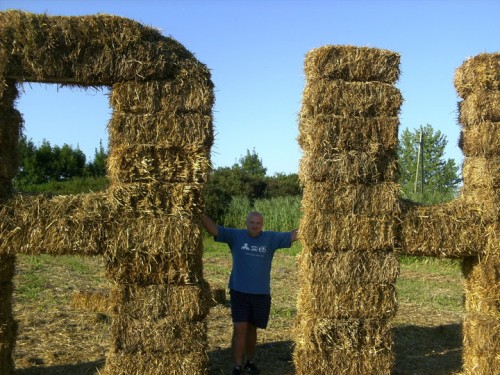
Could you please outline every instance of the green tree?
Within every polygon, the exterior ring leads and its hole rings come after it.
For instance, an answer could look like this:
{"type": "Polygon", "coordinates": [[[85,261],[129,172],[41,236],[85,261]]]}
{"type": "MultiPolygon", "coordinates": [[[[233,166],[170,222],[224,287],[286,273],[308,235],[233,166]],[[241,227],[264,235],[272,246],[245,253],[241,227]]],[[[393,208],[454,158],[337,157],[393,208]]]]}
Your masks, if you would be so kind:
{"type": "Polygon", "coordinates": [[[301,189],[299,179],[297,173],[288,174],[280,173],[276,173],[274,176],[266,177],[267,188],[266,195],[267,198],[283,197],[292,196],[296,196],[301,195],[301,189]]]}
{"type": "Polygon", "coordinates": [[[88,163],[85,168],[85,175],[93,177],[102,177],[107,175],[107,162],[108,154],[105,150],[102,144],[102,140],[100,140],[99,149],[95,148],[95,153],[92,162],[88,163]]]}
{"type": "Polygon", "coordinates": [[[407,129],[404,130],[400,137],[398,152],[398,156],[400,172],[399,182],[404,196],[408,198],[426,203],[438,203],[452,199],[456,196],[461,179],[459,176],[459,168],[453,159],[444,159],[444,150],[447,144],[446,136],[439,131],[434,131],[432,125],[428,124],[418,129],[416,129],[412,132],[407,129]],[[424,168],[423,179],[420,172],[421,164],[419,165],[418,184],[417,192],[415,192],[415,181],[417,174],[417,165],[419,162],[420,132],[423,131],[423,139],[422,156],[424,168]],[[420,185],[423,180],[423,187],[420,185]]]}
{"type": "Polygon", "coordinates": [[[244,197],[248,198],[252,206],[256,199],[265,198],[267,184],[266,179],[266,169],[255,150],[251,152],[248,149],[246,155],[241,157],[237,163],[230,167],[221,167],[214,170],[205,190],[205,201],[207,213],[215,219],[218,218],[218,222],[223,222],[223,217],[227,212],[230,203],[233,197],[244,197]]]}
{"type": "Polygon", "coordinates": [[[31,139],[29,141],[24,135],[20,137],[19,145],[21,160],[20,167],[17,175],[14,180],[15,185],[19,190],[28,185],[42,184],[54,181],[60,181],[83,176],[86,159],[85,154],[78,148],[74,149],[65,143],[62,147],[56,146],[52,147],[49,141],[44,140],[40,146],[36,147],[31,139]]]}
{"type": "Polygon", "coordinates": [[[56,181],[66,180],[75,177],[83,176],[86,163],[86,156],[78,147],[74,149],[65,143],[62,147],[54,146],[52,150],[53,155],[52,172],[51,180],[56,181]]]}

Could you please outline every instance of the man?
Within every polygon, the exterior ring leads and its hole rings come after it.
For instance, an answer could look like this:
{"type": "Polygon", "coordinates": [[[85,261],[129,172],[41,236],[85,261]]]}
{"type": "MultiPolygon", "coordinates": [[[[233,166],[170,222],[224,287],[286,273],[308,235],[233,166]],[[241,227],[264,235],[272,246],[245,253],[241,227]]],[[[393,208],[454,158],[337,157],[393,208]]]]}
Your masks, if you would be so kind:
{"type": "Polygon", "coordinates": [[[289,248],[297,238],[297,229],[290,232],[279,232],[263,231],[263,215],[258,212],[249,212],[246,221],[247,230],[221,227],[217,225],[205,215],[201,216],[202,223],[208,232],[214,236],[215,241],[227,243],[232,253],[233,264],[229,282],[231,309],[233,328],[232,346],[234,363],[233,375],[238,375],[244,372],[252,374],[259,374],[260,372],[253,362],[257,339],[257,328],[265,329],[268,322],[271,302],[270,289],[270,276],[272,259],[276,250],[280,248],[289,248]]]}

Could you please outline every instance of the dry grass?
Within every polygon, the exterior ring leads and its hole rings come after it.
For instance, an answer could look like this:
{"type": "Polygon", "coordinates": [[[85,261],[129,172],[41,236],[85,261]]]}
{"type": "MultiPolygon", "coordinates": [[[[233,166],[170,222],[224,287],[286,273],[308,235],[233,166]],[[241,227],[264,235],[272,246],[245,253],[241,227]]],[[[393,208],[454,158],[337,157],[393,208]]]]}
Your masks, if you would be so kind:
{"type": "MultiPolygon", "coordinates": [[[[55,257],[48,256],[20,256],[15,281],[16,285],[14,306],[16,318],[20,323],[15,353],[16,374],[27,375],[97,374],[97,368],[103,368],[106,353],[109,347],[111,323],[106,304],[100,301],[100,308],[75,307],[72,301],[76,292],[94,290],[101,296],[110,287],[104,275],[104,262],[99,258],[55,257]]],[[[395,361],[394,374],[415,374],[438,375],[451,374],[460,370],[461,352],[461,320],[463,312],[458,302],[450,303],[438,303],[440,296],[451,295],[456,299],[462,298],[460,267],[440,266],[437,260],[435,265],[402,265],[401,274],[398,280],[399,310],[393,321],[393,333],[395,361]],[[418,293],[413,294],[409,285],[419,291],[422,285],[428,286],[425,298],[419,298],[418,293]]],[[[276,254],[272,276],[273,294],[273,305],[268,330],[259,330],[258,355],[257,360],[267,375],[295,375],[292,354],[294,349],[292,332],[296,311],[296,302],[298,287],[296,256],[285,251],[281,251],[276,254]]],[[[232,358],[230,347],[231,331],[230,310],[228,304],[218,304],[212,308],[208,316],[209,375],[229,374],[232,358]]],[[[211,238],[204,241],[207,249],[204,259],[205,277],[213,287],[225,287],[230,267],[230,256],[224,245],[214,244],[211,238]]],[[[295,247],[291,252],[296,252],[301,248],[295,247]]]]}

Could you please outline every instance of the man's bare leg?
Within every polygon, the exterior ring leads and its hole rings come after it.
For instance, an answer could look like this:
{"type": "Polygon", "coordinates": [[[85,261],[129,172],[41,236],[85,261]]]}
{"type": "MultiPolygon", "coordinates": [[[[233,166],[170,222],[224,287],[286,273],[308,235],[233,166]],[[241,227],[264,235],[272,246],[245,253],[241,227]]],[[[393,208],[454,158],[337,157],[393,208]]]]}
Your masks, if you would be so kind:
{"type": "Polygon", "coordinates": [[[245,322],[237,322],[233,324],[233,333],[232,342],[233,358],[235,366],[242,366],[243,364],[244,356],[246,351],[247,341],[247,335],[249,323],[245,322]]]}
{"type": "Polygon", "coordinates": [[[248,360],[253,360],[255,353],[257,338],[257,327],[250,323],[247,323],[246,340],[246,345],[245,352],[247,361],[248,360]]]}

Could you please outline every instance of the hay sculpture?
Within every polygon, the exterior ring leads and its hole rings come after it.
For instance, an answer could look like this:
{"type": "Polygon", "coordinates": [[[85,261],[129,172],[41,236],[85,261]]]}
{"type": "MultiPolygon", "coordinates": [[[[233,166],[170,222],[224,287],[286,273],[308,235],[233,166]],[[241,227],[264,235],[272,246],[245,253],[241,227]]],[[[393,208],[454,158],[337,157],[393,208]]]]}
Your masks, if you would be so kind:
{"type": "Polygon", "coordinates": [[[399,75],[399,55],[385,50],[344,46],[326,46],[309,51],[305,61],[306,82],[299,122],[299,143],[303,150],[299,174],[304,190],[302,205],[303,215],[300,225],[301,240],[303,247],[299,262],[299,274],[301,289],[299,293],[294,360],[297,374],[390,374],[393,360],[390,320],[395,314],[397,307],[395,282],[399,273],[399,266],[394,250],[397,244],[397,217],[400,213],[399,190],[396,183],[397,171],[396,153],[398,130],[398,115],[402,100],[400,92],[393,85],[399,75]]]}
{"type": "MultiPolygon", "coordinates": [[[[113,283],[109,298],[113,312],[112,341],[104,370],[104,374],[206,374],[206,320],[211,294],[202,272],[202,243],[198,218],[203,206],[201,192],[209,170],[209,154],[213,139],[212,120],[213,88],[207,68],[177,42],[131,20],[112,16],[52,17],[15,11],[0,12],[0,291],[0,374],[14,374],[13,352],[17,327],[11,308],[16,253],[105,255],[107,274],[113,283]],[[58,197],[13,195],[11,181],[19,165],[18,144],[23,118],[13,105],[18,95],[16,84],[23,81],[49,82],[86,87],[110,85],[113,113],[110,123],[109,190],[104,193],[58,197]]],[[[299,122],[299,142],[304,151],[299,174],[304,187],[303,216],[300,226],[303,250],[299,260],[301,288],[298,301],[295,361],[297,374],[390,374],[393,360],[390,320],[397,310],[395,284],[399,271],[396,253],[464,258],[467,315],[464,324],[464,369],[467,374],[494,374],[500,367],[498,354],[500,350],[500,255],[498,193],[500,54],[482,54],[465,62],[455,75],[455,88],[464,99],[460,104],[461,146],[465,155],[463,192],[458,200],[445,205],[423,206],[398,198],[396,149],[401,95],[393,85],[399,76],[399,55],[387,50],[346,46],[328,46],[309,51],[305,64],[307,79],[299,122]]],[[[89,296],[79,296],[80,306],[94,303],[89,296]]]]}
{"type": "Polygon", "coordinates": [[[464,186],[460,197],[447,204],[427,206],[400,199],[398,194],[396,157],[398,118],[401,96],[392,85],[399,76],[399,56],[389,51],[347,46],[325,46],[308,52],[305,62],[306,83],[299,121],[299,142],[304,152],[299,173],[304,189],[300,230],[303,249],[299,262],[300,289],[296,327],[296,347],[294,358],[297,374],[390,374],[393,360],[389,321],[397,309],[395,283],[399,269],[395,253],[464,259],[464,273],[466,277],[466,317],[464,321],[464,369],[466,374],[494,374],[500,367],[500,292],[499,187],[500,54],[483,54],[468,60],[456,71],[455,82],[458,93],[465,99],[459,104],[462,129],[460,145],[466,157],[463,166],[464,186]]]}
{"type": "Polygon", "coordinates": [[[102,374],[205,374],[207,370],[206,339],[206,317],[210,303],[210,291],[202,273],[202,237],[198,218],[203,207],[202,190],[209,173],[209,157],[213,139],[212,119],[213,87],[208,69],[175,40],[163,36],[156,30],[127,19],[106,15],[78,17],[54,17],[15,11],[0,12],[0,211],[0,374],[14,373],[12,353],[15,344],[16,326],[11,303],[16,253],[29,253],[103,255],[106,260],[106,272],[113,285],[109,297],[113,313],[111,346],[102,374]],[[84,87],[111,86],[110,102],[113,112],[109,125],[110,145],[108,172],[111,183],[108,192],[75,196],[31,197],[12,195],[11,181],[19,166],[17,145],[23,117],[13,108],[17,94],[16,83],[25,81],[47,82],[84,87]]]}
{"type": "Polygon", "coordinates": [[[482,54],[469,59],[456,71],[454,83],[458,93],[463,99],[459,104],[459,121],[461,125],[461,147],[464,154],[463,177],[464,185],[461,198],[470,206],[478,207],[482,210],[484,223],[486,230],[482,230],[484,239],[477,243],[476,251],[464,261],[465,291],[465,305],[466,313],[463,325],[463,335],[464,349],[463,354],[464,370],[466,374],[492,374],[500,372],[500,219],[499,215],[500,197],[500,53],[482,54]]]}

